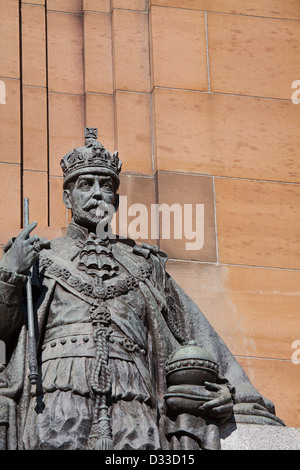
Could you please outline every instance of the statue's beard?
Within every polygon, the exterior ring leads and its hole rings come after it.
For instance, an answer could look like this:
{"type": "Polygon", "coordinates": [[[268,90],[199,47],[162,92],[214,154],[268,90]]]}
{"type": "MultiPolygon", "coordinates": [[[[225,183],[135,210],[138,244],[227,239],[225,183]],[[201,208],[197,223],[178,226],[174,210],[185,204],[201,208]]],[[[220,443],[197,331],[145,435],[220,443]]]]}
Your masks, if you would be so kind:
{"type": "Polygon", "coordinates": [[[96,202],[91,202],[85,207],[81,208],[77,206],[73,206],[72,211],[72,216],[75,223],[81,226],[85,227],[89,229],[94,229],[100,224],[110,225],[112,218],[112,207],[105,203],[106,202],[101,201],[100,203],[96,202]]]}

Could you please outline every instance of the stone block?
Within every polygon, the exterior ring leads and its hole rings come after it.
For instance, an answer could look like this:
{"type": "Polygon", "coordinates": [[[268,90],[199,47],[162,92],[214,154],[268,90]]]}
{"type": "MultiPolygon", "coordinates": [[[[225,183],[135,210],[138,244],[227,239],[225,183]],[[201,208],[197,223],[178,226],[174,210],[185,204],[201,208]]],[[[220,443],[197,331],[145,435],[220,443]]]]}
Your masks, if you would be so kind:
{"type": "Polygon", "coordinates": [[[87,92],[102,93],[113,93],[112,41],[111,22],[111,16],[107,14],[94,13],[90,12],[85,12],[84,17],[84,50],[85,84],[85,89],[87,92]]]}
{"type": "Polygon", "coordinates": [[[299,243],[298,236],[300,225],[297,214],[300,201],[300,189],[298,185],[240,180],[220,178],[215,178],[216,206],[218,221],[218,234],[219,260],[224,263],[228,263],[296,269],[299,269],[300,262],[299,243]]]}
{"type": "Polygon", "coordinates": [[[291,99],[292,83],[298,76],[298,66],[300,58],[300,48],[299,44],[300,30],[298,21],[275,20],[268,18],[208,13],[208,35],[211,90],[215,92],[238,94],[276,98],[291,99]]]}
{"type": "Polygon", "coordinates": [[[115,88],[120,90],[150,92],[150,73],[148,19],[148,15],[142,12],[137,11],[121,10],[115,9],[113,12],[113,30],[114,52],[115,64],[114,62],[115,78],[115,88]]]}
{"type": "Polygon", "coordinates": [[[221,427],[220,433],[221,439],[221,450],[300,450],[300,428],[291,428],[278,426],[264,425],[240,424],[226,424],[221,427]]]}
{"type": "Polygon", "coordinates": [[[151,103],[150,94],[142,93],[132,93],[117,91],[116,96],[117,147],[120,157],[123,162],[123,171],[131,171],[152,176],[152,156],[151,133],[151,103]]]}
{"type": "Polygon", "coordinates": [[[151,12],[152,59],[153,73],[153,86],[169,87],[186,89],[201,90],[208,90],[208,85],[205,22],[204,13],[196,11],[172,8],[168,8],[152,7],[151,12]]]}

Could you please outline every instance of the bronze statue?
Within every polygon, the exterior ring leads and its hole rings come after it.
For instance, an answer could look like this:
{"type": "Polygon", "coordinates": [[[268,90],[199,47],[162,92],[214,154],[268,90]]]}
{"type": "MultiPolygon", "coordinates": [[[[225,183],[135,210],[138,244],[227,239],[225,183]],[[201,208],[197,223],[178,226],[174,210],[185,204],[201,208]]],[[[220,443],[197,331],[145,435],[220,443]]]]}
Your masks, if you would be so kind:
{"type": "Polygon", "coordinates": [[[231,353],[193,302],[165,271],[167,256],[155,246],[135,244],[132,240],[109,237],[110,207],[118,208],[119,175],[122,165],[117,153],[111,154],[97,140],[97,129],[86,129],[86,146],[73,150],[61,160],[64,177],[64,203],[72,212],[72,219],[66,236],[49,242],[31,233],[37,224],[32,222],[13,240],[6,245],[0,264],[0,338],[7,344],[7,363],[0,374],[0,449],[91,449],[140,450],[220,449],[219,425],[227,421],[262,424],[285,425],[275,416],[273,404],[259,394],[231,353]],[[25,286],[31,269],[31,288],[37,350],[38,377],[30,375],[28,363],[28,311],[25,286]]]}

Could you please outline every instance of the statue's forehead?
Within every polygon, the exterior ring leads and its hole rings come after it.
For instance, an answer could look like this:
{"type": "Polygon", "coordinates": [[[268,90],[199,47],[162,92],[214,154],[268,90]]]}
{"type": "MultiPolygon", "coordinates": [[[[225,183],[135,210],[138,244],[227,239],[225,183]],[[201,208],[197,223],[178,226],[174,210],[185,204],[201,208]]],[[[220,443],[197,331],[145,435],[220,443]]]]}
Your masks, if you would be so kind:
{"type": "Polygon", "coordinates": [[[109,174],[96,171],[94,172],[84,172],[73,178],[73,188],[78,187],[78,185],[82,182],[86,181],[92,186],[98,181],[101,187],[103,184],[108,182],[113,184],[115,183],[113,177],[109,174]]]}
{"type": "Polygon", "coordinates": [[[94,172],[96,173],[85,173],[78,175],[77,180],[86,179],[94,179],[96,178],[100,180],[111,180],[112,182],[113,178],[111,176],[104,173],[99,173],[94,172]]]}

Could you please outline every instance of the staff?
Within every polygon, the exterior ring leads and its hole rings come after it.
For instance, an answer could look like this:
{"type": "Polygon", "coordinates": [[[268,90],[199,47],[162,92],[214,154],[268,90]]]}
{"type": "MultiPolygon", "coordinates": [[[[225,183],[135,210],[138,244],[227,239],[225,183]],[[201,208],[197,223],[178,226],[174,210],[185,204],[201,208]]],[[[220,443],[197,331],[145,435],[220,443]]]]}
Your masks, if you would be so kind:
{"type": "MultiPolygon", "coordinates": [[[[34,315],[33,306],[32,291],[31,276],[31,272],[28,276],[26,285],[27,305],[28,336],[28,355],[29,371],[30,371],[28,376],[32,385],[36,384],[39,376],[38,372],[37,355],[36,341],[35,334],[34,315]]],[[[25,197],[24,202],[24,224],[26,228],[29,224],[29,199],[25,197]]]]}

